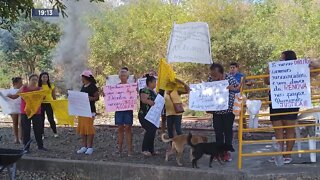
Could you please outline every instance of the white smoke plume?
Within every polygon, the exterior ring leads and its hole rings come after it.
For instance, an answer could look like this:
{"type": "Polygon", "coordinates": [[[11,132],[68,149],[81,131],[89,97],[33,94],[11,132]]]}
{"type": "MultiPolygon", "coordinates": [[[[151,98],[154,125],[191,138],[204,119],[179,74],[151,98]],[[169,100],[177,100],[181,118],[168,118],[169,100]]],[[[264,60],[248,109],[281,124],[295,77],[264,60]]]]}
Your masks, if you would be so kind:
{"type": "Polygon", "coordinates": [[[65,1],[65,5],[67,6],[67,11],[68,17],[63,19],[63,33],[55,51],[53,55],[53,63],[58,66],[62,68],[65,87],[68,89],[79,90],[81,86],[81,79],[80,75],[83,70],[87,69],[87,65],[88,57],[90,52],[89,43],[91,32],[85,20],[89,16],[94,15],[98,8],[98,4],[87,1],[65,1]]]}

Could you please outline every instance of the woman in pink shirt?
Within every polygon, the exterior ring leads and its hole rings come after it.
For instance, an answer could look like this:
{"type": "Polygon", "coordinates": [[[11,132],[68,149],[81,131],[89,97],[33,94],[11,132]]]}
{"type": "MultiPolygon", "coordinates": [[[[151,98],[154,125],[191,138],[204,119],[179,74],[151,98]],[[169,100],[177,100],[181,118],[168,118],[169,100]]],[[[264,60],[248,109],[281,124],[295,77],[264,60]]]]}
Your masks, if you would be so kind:
{"type": "MultiPolygon", "coordinates": [[[[39,150],[47,151],[47,149],[43,147],[42,133],[43,129],[41,118],[41,111],[40,106],[36,114],[34,115],[30,118],[27,117],[25,110],[26,102],[25,102],[22,97],[21,102],[21,123],[22,127],[23,143],[25,145],[30,141],[31,125],[31,120],[32,122],[35,137],[38,147],[39,150]]],[[[37,91],[42,89],[38,87],[38,75],[34,74],[33,74],[29,76],[29,82],[27,85],[23,85],[20,89],[16,95],[8,95],[9,98],[16,99],[19,97],[18,93],[24,93],[28,92],[37,91]]],[[[25,149],[29,152],[30,145],[25,149]]]]}

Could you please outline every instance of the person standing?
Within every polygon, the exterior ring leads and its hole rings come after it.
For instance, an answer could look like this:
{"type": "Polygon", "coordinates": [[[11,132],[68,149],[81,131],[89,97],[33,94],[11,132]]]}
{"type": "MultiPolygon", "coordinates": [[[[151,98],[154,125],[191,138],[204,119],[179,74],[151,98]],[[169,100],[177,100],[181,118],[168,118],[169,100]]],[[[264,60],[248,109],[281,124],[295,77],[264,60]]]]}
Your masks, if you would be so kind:
{"type": "Polygon", "coordinates": [[[181,135],[182,134],[181,125],[182,119],[182,115],[183,111],[177,112],[176,105],[179,104],[180,104],[182,108],[181,94],[188,94],[190,90],[189,86],[185,83],[182,81],[178,79],[176,79],[176,81],[184,86],[184,91],[178,91],[177,89],[166,91],[165,92],[165,105],[166,111],[167,129],[169,138],[173,138],[174,136],[174,127],[177,135],[181,135]]]}
{"type": "Polygon", "coordinates": [[[146,121],[145,117],[150,109],[155,103],[156,96],[157,96],[154,90],[156,86],[156,79],[154,76],[150,76],[147,73],[146,77],[146,81],[147,87],[141,89],[139,93],[140,97],[140,108],[138,116],[140,124],[145,130],[145,132],[142,145],[142,153],[146,156],[150,156],[158,154],[158,153],[154,151],[154,141],[157,129],[157,127],[153,124],[147,120],[146,121]]]}
{"type": "MultiPolygon", "coordinates": [[[[20,144],[22,141],[22,131],[21,122],[20,117],[21,119],[20,113],[16,113],[14,114],[10,114],[11,117],[13,121],[13,130],[15,138],[15,142],[16,144],[20,144]]],[[[15,77],[11,79],[13,80],[12,81],[13,87],[9,90],[11,91],[10,94],[16,94],[16,93],[23,85],[22,78],[20,77],[15,77]]],[[[15,100],[15,106],[20,109],[21,103],[21,99],[19,96],[19,98],[15,100]]]]}
{"type": "MultiPolygon", "coordinates": [[[[30,147],[30,143],[28,146],[27,143],[30,141],[31,123],[32,122],[34,133],[37,144],[39,150],[47,151],[47,149],[43,147],[43,143],[42,136],[43,128],[41,120],[41,105],[39,108],[37,112],[30,118],[29,119],[25,110],[26,104],[26,103],[22,97],[21,102],[21,110],[20,108],[21,114],[21,123],[22,127],[23,143],[25,146],[27,145],[26,150],[27,151],[29,151],[30,147]]],[[[27,85],[23,85],[20,89],[17,94],[13,95],[8,95],[8,97],[12,99],[16,99],[19,97],[18,93],[25,93],[29,92],[38,91],[42,89],[38,87],[38,75],[34,74],[33,74],[29,76],[29,82],[27,85]]]]}
{"type": "MultiPolygon", "coordinates": [[[[45,124],[45,114],[46,114],[55,138],[57,138],[58,137],[56,125],[54,118],[53,110],[51,106],[50,101],[52,101],[56,99],[55,86],[50,81],[49,74],[46,72],[42,72],[40,75],[38,85],[41,88],[46,91],[46,96],[42,104],[41,105],[41,117],[43,124],[43,128],[44,130],[45,124]]],[[[42,136],[43,139],[44,137],[44,132],[43,130],[42,136]]]]}
{"type": "MultiPolygon", "coordinates": [[[[217,111],[212,112],[213,114],[213,125],[216,136],[216,142],[219,143],[225,143],[231,145],[232,145],[233,137],[233,125],[235,117],[233,113],[233,106],[234,102],[235,94],[239,89],[239,84],[236,79],[232,76],[224,73],[224,69],[222,65],[216,63],[211,65],[210,70],[210,76],[208,80],[210,82],[216,81],[227,80],[229,84],[228,88],[229,90],[229,97],[228,108],[227,110],[217,111]]],[[[223,160],[228,162],[232,161],[231,155],[230,152],[225,152],[224,155],[223,160]]]]}
{"type": "MultiPolygon", "coordinates": [[[[133,110],[128,110],[126,111],[116,111],[115,114],[115,123],[118,127],[118,150],[120,154],[122,153],[123,143],[124,136],[126,136],[128,151],[128,156],[131,156],[133,152],[132,139],[132,135],[133,115],[133,110]]],[[[129,75],[130,75],[128,70],[124,68],[122,68],[119,72],[119,77],[121,81],[120,84],[128,84],[129,75]]]]}
{"type": "Polygon", "coordinates": [[[88,94],[90,105],[92,116],[93,117],[78,117],[78,122],[77,133],[82,136],[81,137],[82,141],[82,147],[76,152],[79,154],[85,153],[86,155],[90,155],[94,152],[93,146],[93,142],[95,133],[94,124],[94,120],[96,113],[96,109],[95,102],[99,100],[99,94],[98,89],[96,85],[96,81],[93,76],[91,71],[90,70],[86,70],[82,72],[81,76],[83,85],[80,91],[88,94]]]}

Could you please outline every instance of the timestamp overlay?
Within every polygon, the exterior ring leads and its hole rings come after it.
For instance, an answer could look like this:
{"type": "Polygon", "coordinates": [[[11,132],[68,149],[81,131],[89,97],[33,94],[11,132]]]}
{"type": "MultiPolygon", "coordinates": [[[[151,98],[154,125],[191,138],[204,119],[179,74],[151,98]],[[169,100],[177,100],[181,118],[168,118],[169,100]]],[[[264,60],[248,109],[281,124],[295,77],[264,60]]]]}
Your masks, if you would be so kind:
{"type": "Polygon", "coordinates": [[[36,9],[32,9],[32,17],[59,17],[59,11],[56,9],[46,9],[40,8],[42,9],[34,8],[36,9]]]}

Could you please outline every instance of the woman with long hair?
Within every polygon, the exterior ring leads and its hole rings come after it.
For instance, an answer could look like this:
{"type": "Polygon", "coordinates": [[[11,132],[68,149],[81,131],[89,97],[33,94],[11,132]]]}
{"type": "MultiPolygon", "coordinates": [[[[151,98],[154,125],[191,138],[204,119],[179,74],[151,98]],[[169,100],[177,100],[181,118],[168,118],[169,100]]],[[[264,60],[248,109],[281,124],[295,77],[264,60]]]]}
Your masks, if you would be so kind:
{"type": "Polygon", "coordinates": [[[95,133],[94,124],[94,120],[96,113],[96,109],[95,102],[99,100],[99,94],[98,89],[96,85],[96,81],[92,74],[93,73],[89,70],[85,70],[81,75],[83,85],[81,89],[81,92],[87,93],[89,98],[92,115],[92,117],[91,118],[85,117],[78,117],[78,122],[77,133],[82,136],[81,137],[82,141],[82,147],[76,152],[79,154],[85,153],[87,155],[91,155],[93,152],[93,142],[95,133]]]}
{"type": "MultiPolygon", "coordinates": [[[[41,116],[43,127],[44,130],[45,122],[45,114],[46,114],[55,138],[59,137],[58,136],[57,132],[56,123],[54,119],[53,109],[52,108],[50,102],[51,101],[56,99],[55,86],[50,81],[49,74],[46,72],[42,72],[40,75],[39,79],[38,84],[39,87],[46,91],[46,96],[42,104],[41,105],[41,116]]],[[[42,135],[44,139],[44,132],[42,132],[42,135]]]]}

